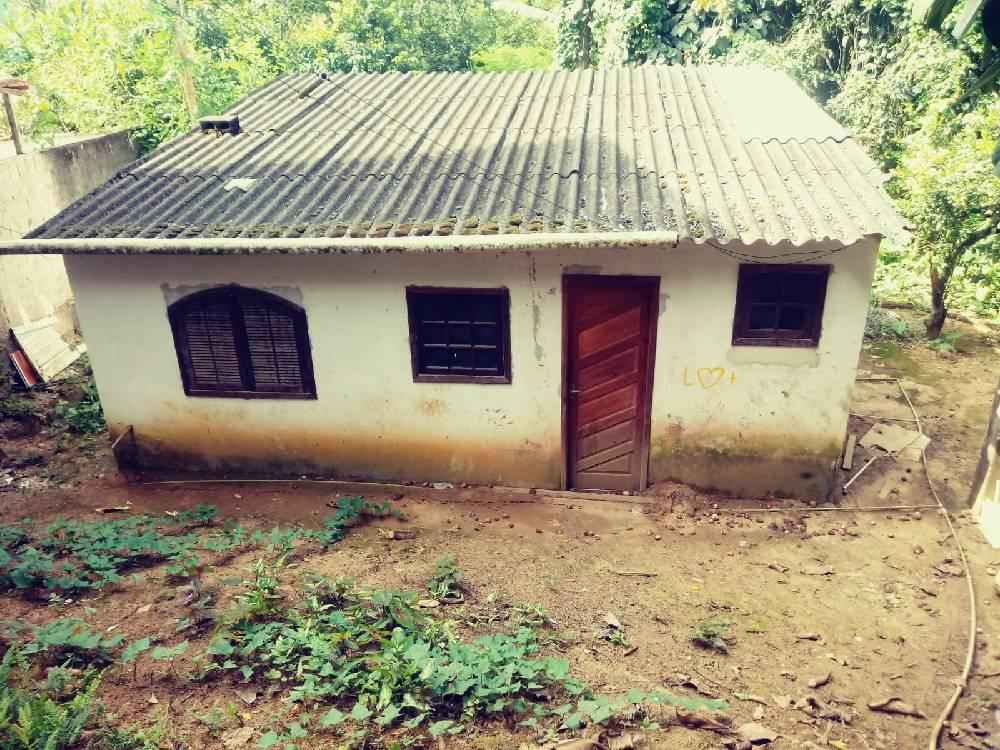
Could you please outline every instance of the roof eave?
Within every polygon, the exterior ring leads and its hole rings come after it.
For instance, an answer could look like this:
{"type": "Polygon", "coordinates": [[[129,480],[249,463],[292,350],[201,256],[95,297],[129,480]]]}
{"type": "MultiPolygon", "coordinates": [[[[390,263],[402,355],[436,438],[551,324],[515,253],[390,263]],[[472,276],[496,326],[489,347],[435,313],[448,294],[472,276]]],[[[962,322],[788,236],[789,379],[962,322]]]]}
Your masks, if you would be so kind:
{"type": "Polygon", "coordinates": [[[558,250],[593,248],[623,249],[644,248],[672,248],[679,243],[678,233],[671,230],[621,233],[535,233],[496,235],[466,235],[372,238],[222,238],[156,239],[119,238],[25,239],[0,242],[0,255],[24,254],[39,255],[306,255],[468,252],[488,252],[558,250]]]}

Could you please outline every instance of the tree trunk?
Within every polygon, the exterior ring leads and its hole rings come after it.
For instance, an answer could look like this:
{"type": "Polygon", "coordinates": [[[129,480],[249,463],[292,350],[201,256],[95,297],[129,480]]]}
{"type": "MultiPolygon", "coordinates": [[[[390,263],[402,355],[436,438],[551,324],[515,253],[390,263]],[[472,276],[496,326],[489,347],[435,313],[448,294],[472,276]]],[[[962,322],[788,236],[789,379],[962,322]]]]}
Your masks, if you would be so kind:
{"type": "Polygon", "coordinates": [[[930,269],[931,297],[932,308],[930,316],[925,321],[926,333],[929,339],[936,339],[940,337],[947,314],[945,299],[947,284],[947,277],[940,275],[932,262],[930,269]]]}
{"type": "Polygon", "coordinates": [[[176,0],[176,15],[174,20],[175,38],[175,47],[180,63],[178,72],[181,85],[183,99],[185,107],[192,122],[196,121],[199,115],[197,96],[193,77],[194,59],[194,51],[189,38],[184,0],[176,0]]]}

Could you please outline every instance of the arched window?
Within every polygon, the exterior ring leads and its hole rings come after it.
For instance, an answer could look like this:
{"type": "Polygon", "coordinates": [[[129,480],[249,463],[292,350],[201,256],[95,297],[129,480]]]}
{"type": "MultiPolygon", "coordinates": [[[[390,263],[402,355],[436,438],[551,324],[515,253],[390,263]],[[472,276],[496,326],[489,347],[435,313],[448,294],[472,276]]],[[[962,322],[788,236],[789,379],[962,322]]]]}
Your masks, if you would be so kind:
{"type": "Polygon", "coordinates": [[[233,285],[211,289],[189,295],[171,304],[168,311],[185,392],[189,396],[260,398],[316,398],[305,310],[274,294],[233,285]]]}

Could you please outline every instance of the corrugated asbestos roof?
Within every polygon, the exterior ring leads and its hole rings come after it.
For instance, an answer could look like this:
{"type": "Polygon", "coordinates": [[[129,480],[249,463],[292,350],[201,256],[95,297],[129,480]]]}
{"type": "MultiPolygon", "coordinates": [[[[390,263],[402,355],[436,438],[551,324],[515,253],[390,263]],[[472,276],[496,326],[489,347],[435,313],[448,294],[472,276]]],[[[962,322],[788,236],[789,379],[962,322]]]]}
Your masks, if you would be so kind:
{"type": "Polygon", "coordinates": [[[849,243],[869,234],[893,235],[901,224],[882,186],[882,174],[855,141],[785,75],[757,68],[643,66],[619,69],[501,74],[468,73],[289,75],[270,83],[233,107],[242,129],[238,135],[192,132],[156,150],[28,235],[32,238],[375,237],[542,232],[673,231],[682,239],[779,243],[831,240],[849,243]]]}

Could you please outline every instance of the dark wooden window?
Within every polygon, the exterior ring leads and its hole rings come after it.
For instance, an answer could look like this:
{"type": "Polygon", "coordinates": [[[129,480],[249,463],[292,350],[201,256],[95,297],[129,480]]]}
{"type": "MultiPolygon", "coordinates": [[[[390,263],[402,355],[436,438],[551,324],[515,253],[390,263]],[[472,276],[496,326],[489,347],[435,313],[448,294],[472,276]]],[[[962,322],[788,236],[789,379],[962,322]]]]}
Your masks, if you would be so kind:
{"type": "Polygon", "coordinates": [[[820,338],[827,283],[830,267],[821,265],[796,265],[744,264],[739,267],[738,287],[733,336],[733,345],[816,347],[820,338]]]}
{"type": "Polygon", "coordinates": [[[225,286],[191,294],[171,304],[168,311],[185,391],[190,396],[299,399],[316,397],[306,318],[303,308],[273,294],[237,286],[225,286]]]}
{"type": "Polygon", "coordinates": [[[420,287],[408,287],[407,291],[413,376],[416,382],[452,382],[511,383],[509,319],[509,295],[507,289],[451,289],[420,287]]]}

